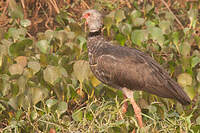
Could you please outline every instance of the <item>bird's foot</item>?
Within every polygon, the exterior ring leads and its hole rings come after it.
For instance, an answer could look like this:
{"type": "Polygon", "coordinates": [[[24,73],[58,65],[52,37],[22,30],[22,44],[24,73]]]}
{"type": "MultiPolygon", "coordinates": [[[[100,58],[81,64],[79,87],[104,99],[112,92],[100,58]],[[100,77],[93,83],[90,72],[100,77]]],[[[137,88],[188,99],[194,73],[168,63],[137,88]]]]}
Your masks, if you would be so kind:
{"type": "Polygon", "coordinates": [[[141,110],[137,104],[136,103],[133,97],[133,91],[128,89],[125,87],[121,89],[123,90],[122,91],[125,96],[130,99],[130,103],[131,103],[135,113],[135,115],[138,121],[139,127],[141,127],[142,129],[143,125],[141,113],[141,110]]]}
{"type": "Polygon", "coordinates": [[[122,109],[122,113],[125,114],[127,111],[128,106],[128,102],[126,102],[128,101],[124,102],[121,109],[122,109]]]}
{"type": "Polygon", "coordinates": [[[141,110],[136,103],[132,97],[130,100],[130,101],[134,110],[135,114],[136,119],[137,118],[139,126],[140,127],[141,127],[142,129],[143,125],[142,119],[141,110]]]}

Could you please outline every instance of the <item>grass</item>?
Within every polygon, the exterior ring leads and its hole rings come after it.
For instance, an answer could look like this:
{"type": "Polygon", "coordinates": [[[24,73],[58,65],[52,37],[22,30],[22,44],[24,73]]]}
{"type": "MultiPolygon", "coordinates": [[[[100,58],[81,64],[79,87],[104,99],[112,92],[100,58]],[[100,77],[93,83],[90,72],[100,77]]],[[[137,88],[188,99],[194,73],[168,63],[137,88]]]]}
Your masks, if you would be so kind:
{"type": "Polygon", "coordinates": [[[119,99],[116,97],[114,100],[96,99],[90,102],[84,107],[78,109],[71,115],[65,113],[60,116],[57,112],[47,107],[42,108],[34,107],[26,112],[17,112],[15,117],[13,117],[8,126],[3,129],[2,128],[2,132],[29,132],[27,131],[36,132],[47,132],[51,129],[55,129],[57,133],[58,132],[75,133],[75,132],[98,133],[127,133],[135,129],[136,132],[151,132],[158,133],[156,132],[169,133],[174,133],[181,132],[179,133],[189,132],[193,132],[192,128],[191,116],[192,118],[192,113],[188,115],[184,114],[181,115],[173,109],[165,110],[164,114],[162,114],[156,109],[154,105],[150,105],[149,109],[144,109],[142,114],[145,125],[143,129],[140,129],[134,116],[132,107],[129,105],[127,114],[123,114],[121,108],[122,104],[126,101],[119,102],[119,99]],[[16,115],[21,113],[17,121],[16,115]]]}

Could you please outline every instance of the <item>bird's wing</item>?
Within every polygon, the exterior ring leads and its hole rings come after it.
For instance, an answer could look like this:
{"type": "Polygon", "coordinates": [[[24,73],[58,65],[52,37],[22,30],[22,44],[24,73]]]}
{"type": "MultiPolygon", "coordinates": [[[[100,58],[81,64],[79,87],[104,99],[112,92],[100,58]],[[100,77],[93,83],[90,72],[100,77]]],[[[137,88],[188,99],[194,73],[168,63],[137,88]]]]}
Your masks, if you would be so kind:
{"type": "Polygon", "coordinates": [[[137,60],[136,58],[132,58],[130,61],[130,57],[126,56],[122,56],[120,55],[118,56],[110,54],[104,54],[100,56],[99,56],[97,60],[97,67],[96,65],[99,74],[100,74],[101,81],[114,87],[125,87],[136,90],[141,90],[144,86],[143,73],[142,69],[144,69],[145,65],[142,60],[137,60]]]}
{"type": "Polygon", "coordinates": [[[111,54],[102,54],[102,55],[98,57],[96,66],[99,74],[97,77],[98,78],[103,82],[116,88],[125,87],[126,87],[133,90],[141,90],[146,91],[159,96],[169,98],[173,98],[178,100],[183,103],[183,99],[185,103],[185,101],[189,101],[188,97],[186,94],[178,84],[172,79],[170,77],[166,71],[156,62],[149,56],[140,51],[139,51],[135,49],[126,49],[123,51],[124,49],[120,49],[123,50],[118,52],[120,53],[114,52],[108,52],[111,54]],[[130,54],[127,53],[132,53],[130,54]],[[124,54],[123,56],[121,55],[124,54]]]}

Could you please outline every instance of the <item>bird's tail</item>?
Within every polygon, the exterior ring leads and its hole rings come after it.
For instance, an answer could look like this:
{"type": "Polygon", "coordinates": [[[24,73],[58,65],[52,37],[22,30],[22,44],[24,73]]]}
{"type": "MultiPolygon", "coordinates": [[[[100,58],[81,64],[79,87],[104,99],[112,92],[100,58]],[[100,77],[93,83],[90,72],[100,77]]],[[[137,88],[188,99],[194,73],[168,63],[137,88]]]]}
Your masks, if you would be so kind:
{"type": "Polygon", "coordinates": [[[175,99],[179,101],[182,105],[187,105],[191,103],[191,99],[189,97],[186,93],[187,92],[184,92],[183,88],[178,85],[179,84],[174,81],[175,80],[170,79],[172,80],[169,80],[169,83],[173,89],[174,93],[173,92],[174,96],[173,99],[175,99]]]}

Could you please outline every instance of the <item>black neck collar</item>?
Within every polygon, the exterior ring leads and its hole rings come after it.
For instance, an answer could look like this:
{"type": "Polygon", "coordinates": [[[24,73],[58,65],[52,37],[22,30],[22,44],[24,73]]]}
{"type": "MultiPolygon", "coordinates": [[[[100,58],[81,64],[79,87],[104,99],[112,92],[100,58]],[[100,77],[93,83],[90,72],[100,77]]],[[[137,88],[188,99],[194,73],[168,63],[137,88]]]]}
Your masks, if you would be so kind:
{"type": "Polygon", "coordinates": [[[101,28],[99,31],[93,32],[89,32],[89,33],[88,37],[92,37],[97,36],[101,34],[101,28]]]}

